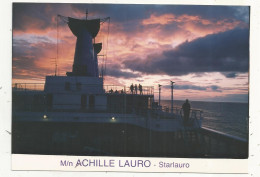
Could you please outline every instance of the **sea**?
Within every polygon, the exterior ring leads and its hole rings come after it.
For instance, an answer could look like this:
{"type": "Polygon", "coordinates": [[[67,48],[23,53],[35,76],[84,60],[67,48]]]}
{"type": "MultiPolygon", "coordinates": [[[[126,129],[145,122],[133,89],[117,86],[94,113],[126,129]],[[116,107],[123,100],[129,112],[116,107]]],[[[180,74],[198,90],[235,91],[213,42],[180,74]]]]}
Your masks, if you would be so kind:
{"type": "MultiPolygon", "coordinates": [[[[243,103],[221,102],[212,102],[194,101],[190,101],[191,107],[191,109],[198,109],[203,111],[203,116],[202,127],[204,127],[231,135],[246,139],[248,139],[248,135],[249,131],[248,129],[249,121],[249,104],[247,103],[243,103]]],[[[182,104],[186,101],[177,100],[174,100],[174,107],[181,108],[182,104]]],[[[162,106],[166,106],[170,108],[171,104],[171,100],[162,100],[161,103],[162,106]]]]}

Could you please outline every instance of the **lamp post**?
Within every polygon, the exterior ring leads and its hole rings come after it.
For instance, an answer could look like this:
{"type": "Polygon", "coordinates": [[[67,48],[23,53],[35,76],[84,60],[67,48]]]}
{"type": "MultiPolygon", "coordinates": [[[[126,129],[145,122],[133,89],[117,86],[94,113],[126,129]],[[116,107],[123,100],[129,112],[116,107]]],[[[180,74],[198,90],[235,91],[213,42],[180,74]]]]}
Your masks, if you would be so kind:
{"type": "Polygon", "coordinates": [[[159,90],[159,105],[160,107],[160,102],[161,98],[160,100],[161,90],[161,86],[163,85],[158,84],[159,90]]]}
{"type": "Polygon", "coordinates": [[[171,81],[171,113],[173,113],[173,93],[174,83],[176,82],[171,81]]]}

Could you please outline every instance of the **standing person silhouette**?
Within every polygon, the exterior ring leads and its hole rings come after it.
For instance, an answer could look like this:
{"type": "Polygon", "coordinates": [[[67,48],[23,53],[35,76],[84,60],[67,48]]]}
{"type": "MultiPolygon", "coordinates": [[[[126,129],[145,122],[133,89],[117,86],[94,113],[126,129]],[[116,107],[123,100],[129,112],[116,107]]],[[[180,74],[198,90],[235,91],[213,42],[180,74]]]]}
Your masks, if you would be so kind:
{"type": "Polygon", "coordinates": [[[132,83],[130,87],[131,93],[132,95],[133,93],[134,87],[132,83]]]}
{"type": "Polygon", "coordinates": [[[142,95],[142,85],[140,83],[139,86],[140,95],[142,95]]]}
{"type": "Polygon", "coordinates": [[[187,98],[186,101],[182,106],[182,107],[184,114],[184,125],[188,125],[188,122],[190,114],[190,107],[191,107],[189,102],[187,98]]]}
{"type": "Polygon", "coordinates": [[[137,84],[135,84],[135,94],[137,94],[137,84]]]}

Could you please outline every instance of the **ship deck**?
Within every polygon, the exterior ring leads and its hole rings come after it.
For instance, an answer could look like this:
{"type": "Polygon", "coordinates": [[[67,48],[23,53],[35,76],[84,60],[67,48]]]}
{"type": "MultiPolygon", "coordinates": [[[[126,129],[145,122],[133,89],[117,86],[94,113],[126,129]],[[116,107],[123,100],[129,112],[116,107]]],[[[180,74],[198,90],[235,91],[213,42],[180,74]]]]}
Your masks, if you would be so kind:
{"type": "MultiPolygon", "coordinates": [[[[219,132],[205,128],[195,129],[184,129],[172,132],[166,131],[156,131],[151,128],[144,127],[127,121],[120,121],[120,116],[113,114],[108,115],[104,114],[96,115],[89,113],[87,117],[92,117],[92,119],[87,119],[82,116],[86,113],[77,113],[73,121],[64,120],[57,116],[60,113],[46,114],[47,118],[43,118],[44,114],[38,112],[30,117],[25,117],[25,113],[19,115],[23,117],[18,121],[19,117],[14,116],[13,127],[12,152],[15,154],[37,154],[60,155],[73,155],[96,156],[114,156],[147,157],[171,157],[204,158],[248,158],[248,144],[247,140],[235,137],[219,132]],[[53,115],[56,119],[51,120],[53,115]]],[[[142,118],[135,116],[125,115],[124,120],[139,118],[142,123],[142,118]]],[[[67,112],[67,117],[70,117],[67,112]]]]}
{"type": "Polygon", "coordinates": [[[148,97],[152,97],[150,90],[145,95],[126,93],[107,93],[109,106],[106,112],[99,112],[91,110],[79,110],[75,111],[67,110],[56,110],[48,109],[44,103],[43,98],[44,91],[36,91],[28,90],[28,84],[25,88],[15,87],[13,97],[12,146],[12,153],[17,154],[36,154],[59,155],[110,156],[151,157],[162,157],[217,158],[248,158],[248,141],[243,139],[205,128],[192,128],[183,126],[179,116],[171,117],[165,116],[156,116],[156,112],[148,117],[149,111],[145,109],[140,110],[140,105],[133,103],[148,100],[148,97]],[[123,108],[118,109],[121,105],[123,108]],[[144,100],[139,99],[144,97],[144,100]]]}

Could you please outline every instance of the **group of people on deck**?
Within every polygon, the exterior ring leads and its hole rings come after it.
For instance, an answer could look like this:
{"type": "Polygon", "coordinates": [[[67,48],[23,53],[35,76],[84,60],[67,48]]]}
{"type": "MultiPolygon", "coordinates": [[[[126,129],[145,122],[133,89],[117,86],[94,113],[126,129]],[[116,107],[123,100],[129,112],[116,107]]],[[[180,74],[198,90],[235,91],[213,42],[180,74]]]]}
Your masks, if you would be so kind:
{"type": "MultiPolygon", "coordinates": [[[[140,83],[137,87],[137,84],[133,85],[132,83],[130,87],[131,94],[138,94],[138,89],[141,96],[143,93],[143,88],[141,84],[140,83]]],[[[111,88],[108,92],[112,94],[113,93],[118,94],[121,93],[119,94],[123,94],[126,92],[122,89],[121,91],[115,90],[115,91],[111,88]]]]}
{"type": "Polygon", "coordinates": [[[113,94],[111,93],[120,94],[118,93],[123,94],[125,93],[123,89],[120,91],[117,90],[113,91],[112,87],[109,91],[109,93],[113,94]]]}
{"type": "Polygon", "coordinates": [[[142,90],[143,92],[142,86],[140,83],[137,87],[137,84],[133,85],[132,83],[130,87],[131,94],[137,94],[138,90],[139,90],[141,96],[143,93],[142,90]]]}

